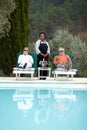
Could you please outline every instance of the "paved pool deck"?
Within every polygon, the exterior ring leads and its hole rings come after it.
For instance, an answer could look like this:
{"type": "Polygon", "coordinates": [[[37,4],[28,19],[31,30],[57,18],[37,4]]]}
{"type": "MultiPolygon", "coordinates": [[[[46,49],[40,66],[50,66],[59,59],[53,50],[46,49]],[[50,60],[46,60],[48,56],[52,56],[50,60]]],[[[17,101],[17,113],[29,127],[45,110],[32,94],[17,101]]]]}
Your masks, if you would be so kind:
{"type": "Polygon", "coordinates": [[[16,80],[16,78],[14,77],[0,77],[0,89],[9,89],[24,88],[28,88],[33,89],[31,88],[40,89],[55,89],[59,88],[70,89],[87,89],[87,78],[79,78],[67,79],[66,77],[62,77],[55,80],[53,79],[55,78],[52,78],[44,80],[38,80],[38,78],[34,78],[33,80],[28,77],[26,78],[27,77],[22,77],[16,80]]]}

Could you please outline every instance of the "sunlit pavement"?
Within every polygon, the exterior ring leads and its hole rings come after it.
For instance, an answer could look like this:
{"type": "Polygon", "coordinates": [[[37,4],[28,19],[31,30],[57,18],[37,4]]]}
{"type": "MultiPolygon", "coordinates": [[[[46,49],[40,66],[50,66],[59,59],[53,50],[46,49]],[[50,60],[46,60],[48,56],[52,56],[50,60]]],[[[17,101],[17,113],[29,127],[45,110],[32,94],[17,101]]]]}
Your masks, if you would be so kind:
{"type": "Polygon", "coordinates": [[[33,88],[38,88],[36,89],[41,88],[49,88],[47,89],[56,88],[67,88],[71,89],[69,88],[74,89],[87,89],[87,78],[76,78],[70,79],[72,78],[67,79],[66,77],[60,77],[55,80],[53,79],[55,78],[52,78],[44,80],[40,80],[37,78],[32,79],[29,77],[23,77],[17,79],[17,81],[15,77],[0,77],[0,89],[7,88],[16,88],[20,87],[18,88],[22,87],[33,88]]]}

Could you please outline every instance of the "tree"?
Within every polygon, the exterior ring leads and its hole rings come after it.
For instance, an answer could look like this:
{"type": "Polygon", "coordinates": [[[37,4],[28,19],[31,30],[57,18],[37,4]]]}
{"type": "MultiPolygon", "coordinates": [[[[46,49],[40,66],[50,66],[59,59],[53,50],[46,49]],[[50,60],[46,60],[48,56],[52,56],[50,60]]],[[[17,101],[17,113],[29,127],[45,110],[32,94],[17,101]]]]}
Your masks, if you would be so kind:
{"type": "Polygon", "coordinates": [[[48,34],[49,38],[51,38],[53,34],[59,27],[64,28],[66,27],[71,28],[73,27],[73,24],[69,17],[69,15],[65,8],[63,6],[62,8],[63,0],[59,1],[55,0],[43,0],[45,1],[40,0],[36,1],[34,0],[30,0],[30,20],[31,30],[30,41],[33,42],[35,41],[36,38],[37,40],[38,34],[40,31],[44,31],[48,34]]]}
{"type": "Polygon", "coordinates": [[[64,28],[69,28],[69,29],[73,27],[73,24],[69,17],[68,12],[67,14],[66,10],[61,7],[56,7],[52,8],[52,9],[48,11],[48,19],[47,28],[48,26],[47,31],[48,29],[51,34],[50,33],[51,37],[55,31],[59,28],[63,29],[64,28]]]}
{"type": "Polygon", "coordinates": [[[74,25],[73,31],[74,30],[75,31],[79,31],[79,32],[83,31],[87,29],[87,23],[86,25],[87,21],[87,0],[68,0],[64,1],[63,7],[65,8],[67,12],[69,12],[70,19],[73,21],[74,25]]]}
{"type": "Polygon", "coordinates": [[[4,36],[9,33],[10,28],[11,26],[9,20],[10,14],[14,11],[15,7],[15,5],[14,0],[3,0],[5,1],[1,0],[0,1],[0,38],[4,36]]]}
{"type": "Polygon", "coordinates": [[[17,60],[16,55],[18,51],[22,51],[22,49],[26,46],[28,46],[29,38],[28,39],[29,35],[29,0],[15,0],[16,6],[16,8],[14,12],[12,13],[10,18],[9,19],[9,20],[11,24],[11,28],[9,34],[9,38],[7,35],[6,37],[1,39],[0,42],[1,43],[0,46],[0,67],[3,68],[4,72],[9,75],[12,71],[13,68],[16,64],[17,60]]]}

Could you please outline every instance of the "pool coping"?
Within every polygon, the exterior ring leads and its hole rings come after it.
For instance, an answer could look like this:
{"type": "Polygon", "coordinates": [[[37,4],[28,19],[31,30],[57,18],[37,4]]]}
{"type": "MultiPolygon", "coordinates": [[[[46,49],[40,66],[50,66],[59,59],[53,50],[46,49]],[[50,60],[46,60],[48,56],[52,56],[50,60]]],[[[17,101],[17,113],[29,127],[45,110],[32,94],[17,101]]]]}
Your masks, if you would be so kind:
{"type": "Polygon", "coordinates": [[[38,80],[38,78],[34,78],[32,81],[30,78],[26,78],[24,77],[23,79],[23,77],[17,80],[16,81],[15,77],[0,77],[0,89],[14,89],[23,88],[38,89],[55,89],[59,88],[68,89],[83,89],[81,90],[87,89],[87,78],[73,78],[73,80],[69,79],[64,78],[66,77],[60,78],[59,78],[56,80],[53,79],[55,78],[51,78],[46,80],[38,80]],[[6,85],[9,84],[9,86],[6,85]]]}

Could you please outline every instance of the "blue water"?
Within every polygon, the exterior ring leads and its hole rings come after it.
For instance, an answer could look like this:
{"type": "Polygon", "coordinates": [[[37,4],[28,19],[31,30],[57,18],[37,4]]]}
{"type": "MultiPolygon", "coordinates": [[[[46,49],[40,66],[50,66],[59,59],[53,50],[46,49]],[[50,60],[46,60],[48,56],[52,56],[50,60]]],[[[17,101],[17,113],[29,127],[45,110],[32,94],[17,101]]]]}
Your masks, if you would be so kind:
{"type": "Polygon", "coordinates": [[[22,89],[12,90],[8,90],[4,89],[6,90],[0,90],[0,130],[87,130],[87,91],[85,90],[62,90],[64,89],[56,90],[36,90],[22,89]],[[68,94],[68,98],[67,96],[68,94]]]}

